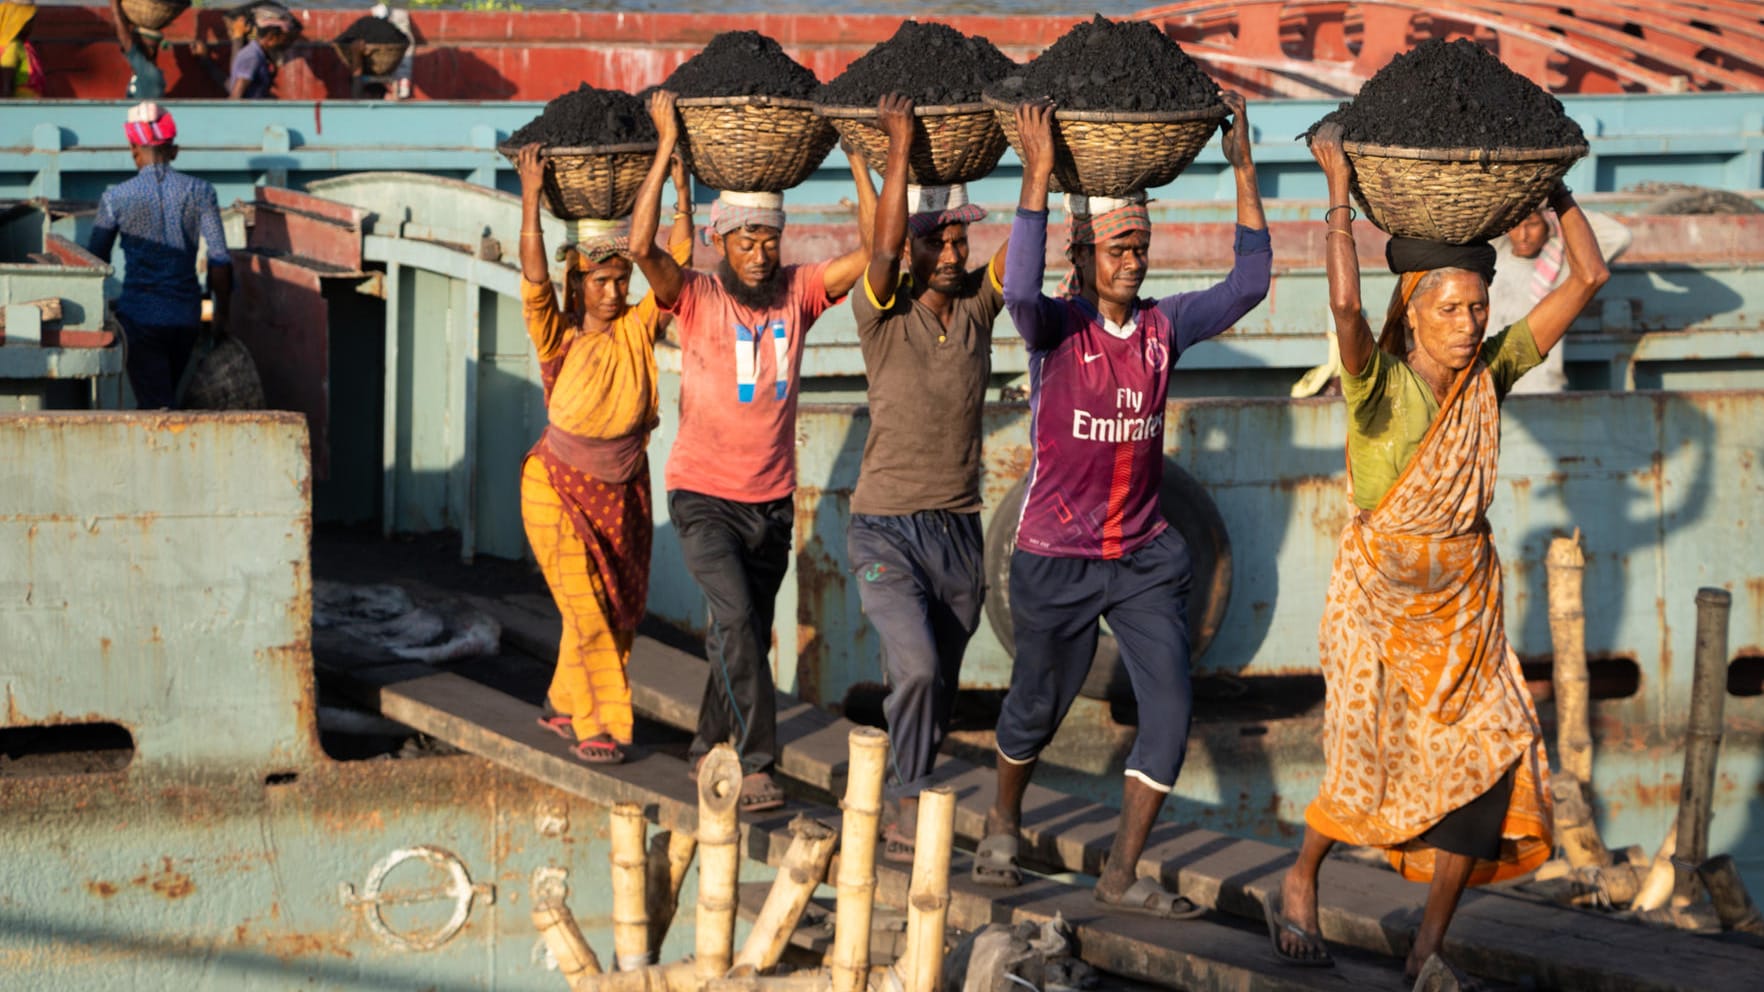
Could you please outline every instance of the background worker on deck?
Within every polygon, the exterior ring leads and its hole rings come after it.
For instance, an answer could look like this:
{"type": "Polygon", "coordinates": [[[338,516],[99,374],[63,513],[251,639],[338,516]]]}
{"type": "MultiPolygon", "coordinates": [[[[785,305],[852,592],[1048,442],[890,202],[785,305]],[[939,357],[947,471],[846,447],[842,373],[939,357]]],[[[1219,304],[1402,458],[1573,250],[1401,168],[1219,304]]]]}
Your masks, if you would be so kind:
{"type": "Polygon", "coordinates": [[[275,80],[288,48],[298,30],[297,23],[290,12],[276,4],[266,3],[253,5],[245,10],[244,23],[248,32],[242,40],[235,29],[235,44],[244,39],[244,44],[236,48],[231,60],[226,83],[228,99],[272,99],[275,80]]]}
{"type": "MultiPolygon", "coordinates": [[[[858,249],[827,262],[780,267],[779,254],[785,220],[781,194],[722,194],[711,212],[711,239],[721,259],[714,274],[687,269],[653,244],[659,213],[660,183],[651,183],[638,200],[632,226],[632,251],[660,306],[674,314],[682,354],[680,425],[666,470],[669,510],[688,568],[705,593],[710,615],[706,646],[711,668],[690,753],[695,763],[717,743],[734,740],[745,770],[740,807],[749,810],[777,808],[784,798],[770,774],[777,756],[775,688],[768,660],[775,600],[788,564],[794,515],[797,386],[806,332],[816,319],[850,290],[864,270],[875,199],[866,182],[859,185],[861,241],[858,249]]],[[[660,136],[651,179],[675,151],[680,129],[672,93],[657,90],[649,105],[660,136]]],[[[853,159],[854,173],[867,167],[853,159]]]]}
{"type": "Polygon", "coordinates": [[[36,52],[29,40],[37,12],[34,0],[6,0],[0,3],[0,99],[40,99],[45,74],[36,52]]]}
{"type": "Polygon", "coordinates": [[[231,267],[214,188],[210,184],[171,168],[177,153],[175,120],[154,102],[142,102],[129,110],[125,130],[138,175],[105,191],[101,199],[89,247],[91,253],[108,263],[119,234],[127,263],[121,295],[114,309],[126,336],[126,371],[139,409],[173,408],[177,388],[200,330],[203,292],[195,271],[199,237],[207,243],[208,285],[213,295],[215,327],[227,326],[230,305],[231,267]]]}
{"type": "Polygon", "coordinates": [[[132,72],[127,91],[127,98],[137,100],[157,100],[165,96],[166,84],[164,74],[156,62],[164,38],[159,31],[138,27],[131,23],[121,5],[121,0],[111,0],[111,10],[119,44],[132,72]]]}
{"type": "Polygon", "coordinates": [[[965,187],[908,187],[908,157],[914,128],[913,101],[890,95],[879,103],[879,122],[890,142],[864,286],[851,299],[868,382],[870,425],[857,486],[851,498],[848,554],[865,614],[879,634],[889,693],[884,704],[896,780],[889,789],[899,811],[884,827],[885,858],[912,861],[917,805],[953,713],[963,653],[980,620],[985,593],[980,491],[981,415],[989,380],[993,322],[1003,307],[1002,276],[1007,241],[985,266],[968,271],[968,224],[984,219],[986,211],[967,201],[965,187]],[[909,258],[908,272],[901,272],[903,247],[909,258]]]}
{"type": "MultiPolygon", "coordinates": [[[[560,311],[549,273],[538,211],[544,170],[536,143],[519,151],[516,165],[522,185],[521,267],[524,318],[540,364],[549,423],[522,465],[522,522],[563,619],[558,659],[541,724],[575,743],[574,755],[588,763],[618,763],[632,741],[633,719],[626,671],[636,628],[646,609],[653,522],[647,441],[659,419],[654,341],[660,312],[650,292],[635,307],[626,304],[632,268],[627,238],[611,229],[567,249],[565,304],[560,311]]],[[[691,210],[677,210],[669,247],[679,259],[691,258],[691,210]]],[[[683,202],[689,189],[683,165],[675,158],[674,180],[683,202]]],[[[651,175],[657,198],[666,171],[651,175]]]]}
{"type": "Polygon", "coordinates": [[[1078,694],[1097,648],[1099,621],[1106,618],[1117,637],[1138,708],[1137,737],[1127,760],[1120,823],[1094,894],[1112,908],[1175,920],[1199,915],[1201,908],[1135,872],[1146,838],[1183,765],[1191,707],[1187,599],[1191,576],[1188,549],[1160,512],[1165,407],[1171,370],[1185,349],[1225,331],[1264,299],[1271,281],[1271,255],[1242,97],[1223,95],[1234,120],[1223,130],[1223,152],[1235,171],[1237,219],[1234,266],[1226,280],[1208,289],[1155,300],[1138,296],[1147,269],[1151,227],[1143,194],[1112,202],[1073,196],[1070,258],[1075,268],[1074,294],[1055,299],[1043,294],[1048,192],[1054,158],[1052,106],[1024,104],[1016,112],[1026,162],[1005,272],[1004,301],[1030,352],[1033,459],[1010,571],[1010,596],[1016,648],[1011,680],[997,726],[997,791],[973,870],[976,882],[1014,887],[1023,797],[1036,763],[1078,694]]]}
{"type": "MultiPolygon", "coordinates": [[[[1544,297],[1567,281],[1570,275],[1560,222],[1554,211],[1544,204],[1508,233],[1492,241],[1496,251],[1495,274],[1488,287],[1487,328],[1495,334],[1523,319],[1544,297]]],[[[1547,393],[1563,391],[1568,387],[1563,364],[1563,346],[1551,347],[1540,365],[1525,374],[1512,386],[1511,393],[1547,393]]],[[[1606,264],[1622,253],[1630,244],[1632,234],[1619,220],[1604,214],[1584,212],[1606,264]]]]}

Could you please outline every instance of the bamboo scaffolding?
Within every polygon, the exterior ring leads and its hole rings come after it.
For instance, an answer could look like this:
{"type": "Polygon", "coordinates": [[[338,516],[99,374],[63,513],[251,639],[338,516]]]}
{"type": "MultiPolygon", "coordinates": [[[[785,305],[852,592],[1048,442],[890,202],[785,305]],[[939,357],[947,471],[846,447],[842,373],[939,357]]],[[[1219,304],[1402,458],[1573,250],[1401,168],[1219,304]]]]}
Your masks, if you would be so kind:
{"type": "Polygon", "coordinates": [[[618,971],[634,971],[654,962],[650,952],[645,847],[646,822],[641,804],[620,802],[612,808],[610,833],[614,962],[618,971]]]}
{"type": "Polygon", "coordinates": [[[1708,836],[1719,751],[1723,734],[1729,615],[1732,595],[1719,588],[1702,588],[1696,593],[1697,621],[1695,660],[1674,860],[1677,868],[1675,904],[1684,905],[1692,900],[1697,882],[1695,868],[1708,858],[1708,836]]]}
{"type": "Polygon", "coordinates": [[[648,855],[647,902],[646,912],[649,919],[648,945],[654,955],[659,955],[677,909],[679,893],[696,851],[696,836],[686,831],[657,832],[650,840],[648,855]]]}
{"type": "Polygon", "coordinates": [[[1652,861],[1631,906],[1636,911],[1645,912],[1661,908],[1670,901],[1675,887],[1676,873],[1673,864],[1674,854],[1677,848],[1678,827],[1675,822],[1669,829],[1664,841],[1652,861]]]}
{"type": "Polygon", "coordinates": [[[1553,539],[1546,557],[1549,626],[1554,650],[1552,677],[1558,729],[1557,751],[1563,774],[1571,777],[1584,787],[1592,782],[1592,747],[1589,710],[1590,691],[1585,649],[1585,623],[1583,596],[1585,560],[1577,527],[1572,537],[1553,539]]]}
{"type": "Polygon", "coordinates": [[[1699,866],[1698,873],[1710,895],[1722,929],[1764,936],[1764,917],[1752,900],[1737,870],[1732,856],[1724,854],[1711,859],[1699,866]]]}
{"type": "Polygon", "coordinates": [[[842,803],[843,824],[838,875],[834,945],[829,960],[832,992],[859,992],[865,985],[870,971],[869,946],[876,881],[874,863],[881,809],[882,786],[888,751],[888,736],[876,728],[858,727],[849,734],[849,768],[846,795],[842,803]]]}
{"type": "Polygon", "coordinates": [[[698,773],[699,809],[698,836],[698,897],[696,921],[696,977],[700,984],[723,976],[731,967],[737,902],[736,891],[739,867],[738,834],[738,806],[743,770],[734,748],[721,743],[704,758],[698,773]]]}
{"type": "Polygon", "coordinates": [[[949,901],[949,876],[956,802],[954,792],[944,786],[926,790],[920,795],[911,880],[909,891],[906,953],[897,967],[907,992],[939,992],[942,985],[945,931],[949,901]]]}
{"type": "Polygon", "coordinates": [[[550,898],[535,904],[530,913],[530,917],[556,962],[572,992],[584,992],[594,978],[601,974],[600,963],[581,932],[568,906],[559,898],[550,898]]]}
{"type": "MultiPolygon", "coordinates": [[[[825,968],[812,971],[775,976],[767,975],[731,975],[705,984],[697,992],[830,992],[833,978],[825,968]]],[[[865,988],[874,992],[895,988],[890,966],[873,966],[867,975],[865,988]]]]}
{"type": "Polygon", "coordinates": [[[838,836],[830,827],[800,815],[791,824],[792,839],[766,900],[755,920],[747,940],[733,960],[733,968],[737,973],[764,972],[777,965],[816,888],[826,877],[838,836]]]}
{"type": "Polygon", "coordinates": [[[672,964],[647,967],[633,971],[616,972],[590,976],[573,988],[572,992],[699,992],[704,983],[698,978],[693,962],[678,962],[672,964]]]}

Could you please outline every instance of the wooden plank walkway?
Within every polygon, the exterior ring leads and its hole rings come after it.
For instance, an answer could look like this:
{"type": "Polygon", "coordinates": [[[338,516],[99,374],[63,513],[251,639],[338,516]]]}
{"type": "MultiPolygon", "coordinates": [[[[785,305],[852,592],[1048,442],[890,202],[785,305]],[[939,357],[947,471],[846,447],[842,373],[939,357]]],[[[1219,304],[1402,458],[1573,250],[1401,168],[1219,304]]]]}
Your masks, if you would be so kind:
{"type": "MultiPolygon", "coordinates": [[[[1075,927],[1083,959],[1105,971],[1137,980],[1202,992],[1340,992],[1364,987],[1404,988],[1396,963],[1369,955],[1344,954],[1333,970],[1286,969],[1271,958],[1264,929],[1215,919],[1174,923],[1103,913],[1088,890],[1041,877],[1009,891],[974,886],[968,879],[969,860],[959,852],[952,865],[950,926],[972,930],[991,922],[1043,921],[1061,913],[1075,927]]],[[[390,718],[477,755],[597,803],[638,802],[649,818],[669,830],[691,830],[696,822],[696,796],[682,760],[652,751],[617,766],[589,766],[575,760],[562,740],[537,725],[538,708],[463,676],[431,669],[419,675],[410,664],[348,671],[325,670],[326,681],[390,718]]],[[[788,822],[800,812],[838,827],[837,810],[792,802],[783,810],[743,822],[743,857],[778,865],[789,843],[788,822]]],[[[910,875],[906,868],[878,861],[878,902],[904,908],[910,875]]]]}
{"type": "MultiPolygon", "coordinates": [[[[1602,989],[1623,992],[1752,992],[1764,974],[1764,950],[1650,927],[1490,891],[1467,893],[1448,935],[1447,952],[1463,968],[1486,978],[1539,988],[1602,989]]],[[[1197,902],[1260,924],[1260,895],[1275,888],[1294,855],[1293,849],[1166,822],[1156,827],[1139,864],[1140,874],[1155,876],[1197,902]]],[[[1331,859],[1323,871],[1322,929],[1331,944],[1399,958],[1407,953],[1417,925],[1425,889],[1379,868],[1331,859]]],[[[1097,875],[1112,838],[1118,811],[1032,784],[1024,800],[1023,839],[1027,859],[1097,875]]],[[[843,789],[847,721],[782,694],[779,699],[780,773],[789,778],[836,795],[843,789]]],[[[640,636],[630,666],[634,706],[644,717],[685,729],[693,728],[707,670],[702,659],[640,636]]],[[[503,622],[505,639],[542,659],[554,656],[561,623],[550,600],[539,595],[477,602],[503,622]]],[[[939,760],[937,777],[958,791],[956,836],[977,844],[994,790],[993,770],[945,756],[939,760]]]]}

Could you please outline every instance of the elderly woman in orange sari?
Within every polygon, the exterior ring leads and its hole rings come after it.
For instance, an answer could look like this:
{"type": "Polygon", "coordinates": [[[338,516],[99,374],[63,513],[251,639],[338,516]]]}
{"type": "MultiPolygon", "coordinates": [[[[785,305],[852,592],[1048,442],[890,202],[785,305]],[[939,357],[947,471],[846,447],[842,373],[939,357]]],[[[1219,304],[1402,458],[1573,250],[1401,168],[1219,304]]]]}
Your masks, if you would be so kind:
{"type": "MultiPolygon", "coordinates": [[[[625,237],[607,233],[559,250],[559,260],[568,259],[564,307],[560,310],[552,285],[538,214],[543,166],[536,144],[517,153],[523,212],[520,254],[525,322],[540,364],[549,424],[522,465],[522,515],[528,538],[564,621],[558,659],[540,724],[573,742],[576,757],[590,763],[620,763],[632,741],[633,717],[626,669],[637,624],[645,612],[653,529],[646,445],[658,418],[657,369],[653,350],[660,314],[651,293],[633,307],[627,303],[632,264],[625,237]]],[[[690,257],[692,232],[690,202],[679,203],[669,248],[682,263],[690,257]]],[[[683,164],[675,163],[672,176],[683,202],[689,188],[683,164]]]]}
{"type": "Polygon", "coordinates": [[[1516,380],[1553,348],[1609,275],[1588,221],[1566,188],[1558,185],[1548,199],[1559,215],[1571,275],[1519,321],[1483,340],[1495,251],[1486,244],[1457,246],[1393,237],[1386,255],[1399,280],[1377,342],[1362,312],[1359,273],[1348,202],[1351,167],[1342,149],[1339,124],[1320,128],[1311,147],[1329,182],[1327,272],[1349,416],[1347,455],[1355,514],[1341,537],[1320,632],[1321,663],[1327,685],[1324,730],[1326,769],[1320,793],[1307,810],[1302,852],[1266,908],[1274,952],[1293,965],[1332,963],[1318,932],[1318,872],[1325,854],[1338,842],[1382,848],[1405,878],[1429,883],[1423,917],[1405,969],[1412,979],[1439,950],[1465,886],[1515,877],[1535,869],[1552,852],[1547,764],[1534,706],[1504,631],[1500,566],[1485,514],[1495,492],[1501,401],[1516,380]]]}

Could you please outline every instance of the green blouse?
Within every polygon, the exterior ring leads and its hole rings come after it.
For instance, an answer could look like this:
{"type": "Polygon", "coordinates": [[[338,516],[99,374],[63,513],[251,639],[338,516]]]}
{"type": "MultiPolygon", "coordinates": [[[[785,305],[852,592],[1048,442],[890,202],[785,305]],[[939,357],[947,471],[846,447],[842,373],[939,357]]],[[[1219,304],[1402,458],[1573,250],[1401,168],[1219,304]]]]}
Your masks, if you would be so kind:
{"type": "MultiPolygon", "coordinates": [[[[1349,413],[1347,450],[1356,507],[1366,510],[1374,509],[1410,462],[1439,410],[1432,388],[1403,360],[1375,347],[1359,376],[1342,371],[1342,389],[1349,413]]],[[[1503,400],[1517,379],[1543,361],[1526,320],[1522,319],[1483,343],[1479,358],[1489,366],[1497,396],[1503,400]]]]}

